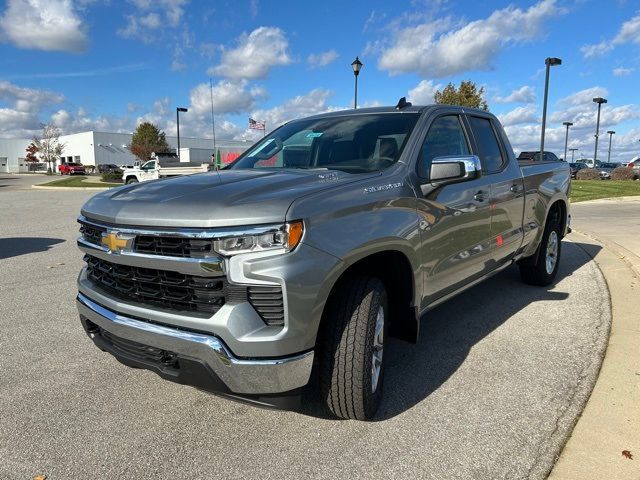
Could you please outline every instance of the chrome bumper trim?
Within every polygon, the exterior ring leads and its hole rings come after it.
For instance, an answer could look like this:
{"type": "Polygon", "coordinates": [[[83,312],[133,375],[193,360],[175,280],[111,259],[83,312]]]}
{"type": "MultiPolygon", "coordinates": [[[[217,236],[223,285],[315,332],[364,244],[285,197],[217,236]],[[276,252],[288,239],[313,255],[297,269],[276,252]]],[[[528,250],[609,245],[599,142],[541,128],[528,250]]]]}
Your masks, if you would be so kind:
{"type": "Polygon", "coordinates": [[[79,313],[97,325],[119,337],[150,346],[171,351],[204,361],[232,392],[240,394],[268,394],[285,392],[307,385],[311,372],[314,355],[312,351],[285,358],[253,359],[240,359],[235,357],[217,337],[176,329],[169,327],[145,322],[121,315],[105,308],[79,293],[76,299],[79,313]]]}
{"type": "Polygon", "coordinates": [[[166,270],[178,272],[183,274],[210,277],[221,276],[225,276],[225,263],[223,258],[218,256],[206,258],[173,257],[149,254],[145,254],[122,250],[118,253],[113,253],[106,247],[89,242],[80,236],[77,240],[77,247],[85,253],[113,263],[131,266],[161,270],[166,270]]]}

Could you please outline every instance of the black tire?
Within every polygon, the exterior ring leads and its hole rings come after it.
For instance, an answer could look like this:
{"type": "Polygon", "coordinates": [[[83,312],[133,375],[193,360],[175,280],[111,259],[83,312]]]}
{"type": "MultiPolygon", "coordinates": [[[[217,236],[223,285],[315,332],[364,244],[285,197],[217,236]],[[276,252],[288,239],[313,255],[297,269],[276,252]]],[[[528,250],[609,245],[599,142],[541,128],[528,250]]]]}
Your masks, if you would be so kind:
{"type": "Polygon", "coordinates": [[[378,409],[382,399],[385,360],[384,347],[389,320],[387,295],[383,282],[377,278],[364,276],[353,276],[340,284],[329,302],[321,338],[319,371],[321,397],[333,415],[340,418],[347,419],[367,420],[372,419],[378,409]],[[382,355],[380,368],[375,390],[372,381],[372,363],[376,325],[380,306],[384,316],[384,326],[382,336],[382,355]]]}
{"type": "Polygon", "coordinates": [[[561,234],[560,230],[561,224],[559,211],[556,210],[550,213],[546,223],[545,228],[537,254],[523,260],[519,264],[521,279],[524,283],[539,286],[547,286],[553,283],[559,267],[561,256],[561,234]],[[548,272],[547,265],[547,248],[551,237],[554,232],[557,242],[557,251],[554,268],[548,272]]]}
{"type": "Polygon", "coordinates": [[[126,180],[126,184],[133,184],[138,183],[138,181],[136,177],[128,177],[126,180]]]}

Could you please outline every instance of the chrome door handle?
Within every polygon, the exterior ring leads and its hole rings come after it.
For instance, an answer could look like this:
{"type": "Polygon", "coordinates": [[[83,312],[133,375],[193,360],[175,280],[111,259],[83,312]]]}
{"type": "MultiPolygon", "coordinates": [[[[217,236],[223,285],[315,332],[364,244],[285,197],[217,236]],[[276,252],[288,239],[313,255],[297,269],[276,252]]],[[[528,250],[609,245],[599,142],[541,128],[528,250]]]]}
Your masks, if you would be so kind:
{"type": "Polygon", "coordinates": [[[515,184],[510,187],[510,191],[513,193],[517,193],[520,192],[520,186],[516,184],[515,184]]]}
{"type": "Polygon", "coordinates": [[[488,192],[482,191],[478,191],[474,196],[474,200],[481,202],[485,201],[486,200],[488,196],[488,192]]]}

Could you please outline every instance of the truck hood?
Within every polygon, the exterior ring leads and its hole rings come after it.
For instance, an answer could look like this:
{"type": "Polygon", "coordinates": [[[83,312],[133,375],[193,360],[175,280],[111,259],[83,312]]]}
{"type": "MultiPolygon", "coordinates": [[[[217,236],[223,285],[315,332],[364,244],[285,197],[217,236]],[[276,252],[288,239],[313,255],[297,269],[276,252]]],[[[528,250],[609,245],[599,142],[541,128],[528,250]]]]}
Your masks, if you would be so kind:
{"type": "Polygon", "coordinates": [[[110,189],[94,196],[82,208],[82,214],[90,219],[121,225],[164,227],[198,227],[203,228],[275,223],[282,223],[290,206],[294,200],[308,194],[361,180],[369,176],[379,176],[378,172],[370,174],[348,174],[340,171],[316,170],[245,170],[239,169],[199,174],[152,181],[110,189]]]}

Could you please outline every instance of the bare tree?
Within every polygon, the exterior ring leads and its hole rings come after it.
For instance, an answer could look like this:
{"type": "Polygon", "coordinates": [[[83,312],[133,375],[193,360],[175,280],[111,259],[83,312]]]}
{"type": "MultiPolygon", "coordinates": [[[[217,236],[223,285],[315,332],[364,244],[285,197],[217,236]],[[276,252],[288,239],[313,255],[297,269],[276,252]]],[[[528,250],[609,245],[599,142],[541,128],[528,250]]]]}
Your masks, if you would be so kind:
{"type": "Polygon", "coordinates": [[[37,149],[40,154],[41,159],[48,164],[48,172],[50,175],[54,171],[56,162],[61,156],[65,146],[65,144],[59,142],[60,130],[52,124],[42,124],[42,136],[34,136],[33,140],[33,144],[37,149]]]}

